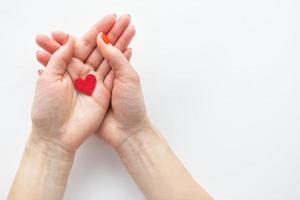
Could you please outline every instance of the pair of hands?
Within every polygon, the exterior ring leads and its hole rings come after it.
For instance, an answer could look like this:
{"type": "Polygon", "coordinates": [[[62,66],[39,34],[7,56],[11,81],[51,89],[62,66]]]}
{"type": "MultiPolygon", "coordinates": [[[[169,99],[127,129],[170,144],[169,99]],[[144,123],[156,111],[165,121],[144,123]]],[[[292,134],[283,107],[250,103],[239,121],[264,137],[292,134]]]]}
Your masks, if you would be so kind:
{"type": "Polygon", "coordinates": [[[107,15],[95,25],[79,40],[62,32],[56,32],[52,33],[52,38],[41,35],[37,36],[36,43],[46,51],[37,51],[37,60],[47,68],[40,71],[36,86],[36,91],[32,111],[32,134],[40,140],[49,143],[54,144],[63,149],[74,153],[82,143],[91,135],[95,133],[114,148],[118,148],[130,135],[135,134],[144,129],[150,127],[150,123],[147,116],[140,84],[139,76],[128,61],[131,56],[131,49],[127,49],[128,46],[135,33],[134,27],[130,25],[130,16],[124,15],[116,19],[115,15],[107,15]],[[76,91],[73,84],[74,79],[81,77],[84,78],[89,74],[93,74],[96,78],[96,85],[91,97],[76,91]],[[102,39],[105,32],[111,43],[108,44],[102,39]]]}
{"type": "Polygon", "coordinates": [[[203,188],[201,188],[180,162],[160,133],[151,124],[147,116],[140,84],[139,76],[128,61],[131,55],[131,50],[127,48],[135,33],[134,27],[129,25],[130,21],[130,16],[122,16],[118,19],[113,15],[108,15],[101,20],[86,33],[82,38],[78,40],[61,32],[52,32],[52,37],[42,36],[37,36],[37,44],[45,50],[37,52],[37,59],[45,66],[44,70],[40,71],[36,86],[36,91],[32,111],[32,132],[27,143],[23,157],[8,198],[12,200],[21,199],[62,199],[67,183],[69,174],[73,163],[76,150],[91,134],[95,133],[116,149],[119,156],[129,173],[140,188],[147,199],[212,199],[203,188]],[[96,85],[91,97],[75,90],[73,82],[78,78],[85,78],[89,74],[93,74],[96,78],[96,85]],[[107,39],[103,33],[107,33],[108,39],[111,43],[107,43],[107,39]]]}

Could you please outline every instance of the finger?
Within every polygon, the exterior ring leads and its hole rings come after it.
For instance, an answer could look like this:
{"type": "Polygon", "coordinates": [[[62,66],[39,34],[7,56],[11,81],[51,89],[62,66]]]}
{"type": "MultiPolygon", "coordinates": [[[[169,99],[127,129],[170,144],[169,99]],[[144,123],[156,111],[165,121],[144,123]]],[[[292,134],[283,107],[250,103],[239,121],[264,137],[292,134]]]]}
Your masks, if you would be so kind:
{"type": "Polygon", "coordinates": [[[65,45],[64,45],[55,52],[51,57],[45,70],[45,72],[50,72],[55,73],[53,74],[63,75],[73,55],[74,47],[74,42],[70,37],[65,45]]]}
{"type": "Polygon", "coordinates": [[[119,49],[123,52],[126,50],[132,40],[135,35],[136,31],[134,26],[131,25],[126,28],[126,29],[122,34],[118,40],[115,44],[114,46],[119,49]]]}
{"type": "Polygon", "coordinates": [[[51,54],[47,53],[49,52],[43,51],[37,51],[36,54],[36,58],[42,65],[47,66],[48,63],[51,57],[51,54]]]}
{"type": "MultiPolygon", "coordinates": [[[[115,24],[112,28],[107,35],[111,43],[113,44],[117,41],[119,37],[123,35],[122,33],[124,32],[130,23],[131,19],[129,15],[123,15],[118,18],[115,24]]],[[[90,55],[87,59],[85,63],[91,66],[96,70],[99,66],[103,60],[103,56],[101,55],[97,49],[95,49],[90,55]]],[[[124,51],[127,47],[127,46],[122,50],[124,51]]]]}
{"type": "MultiPolygon", "coordinates": [[[[100,79],[103,80],[105,79],[107,75],[111,70],[111,68],[107,59],[104,59],[104,60],[101,64],[97,70],[97,71],[99,74],[100,79]]],[[[132,53],[132,52],[131,48],[129,48],[125,50],[124,55],[128,60],[130,60],[132,53]]]]}
{"type": "Polygon", "coordinates": [[[77,42],[76,41],[74,56],[82,61],[85,61],[90,53],[92,52],[96,45],[96,40],[97,36],[100,32],[104,32],[106,33],[112,28],[115,23],[115,15],[111,14],[113,15],[108,15],[103,18],[99,21],[77,42]]]}
{"type": "Polygon", "coordinates": [[[130,15],[123,15],[118,18],[116,23],[112,28],[107,35],[112,44],[114,44],[118,39],[124,31],[129,25],[131,21],[131,19],[130,15]]]}
{"type": "Polygon", "coordinates": [[[57,50],[59,49],[61,45],[57,42],[51,38],[45,35],[37,35],[36,38],[36,43],[42,48],[49,53],[52,54],[57,50]]]}
{"type": "Polygon", "coordinates": [[[69,36],[68,34],[61,31],[55,31],[51,33],[52,38],[61,45],[64,45],[67,41],[69,36]]]}
{"type": "MultiPolygon", "coordinates": [[[[90,69],[91,68],[87,66],[82,63],[83,62],[78,59],[74,58],[73,57],[69,63],[67,71],[71,78],[73,79],[79,77],[77,76],[85,75],[90,69]]],[[[61,43],[65,43],[66,42],[62,40],[66,40],[65,37],[69,37],[75,42],[76,40],[77,39],[65,33],[60,31],[57,31],[52,33],[52,40],[59,40],[55,42],[61,43]]],[[[45,66],[47,65],[52,55],[45,51],[40,51],[38,52],[37,53],[37,60],[45,66]]]]}
{"type": "Polygon", "coordinates": [[[108,44],[107,37],[104,33],[101,32],[98,36],[97,39],[97,45],[100,52],[108,61],[111,67],[114,72],[116,77],[120,74],[126,73],[133,70],[133,69],[127,59],[122,53],[121,51],[109,43],[108,44]]]}
{"type": "MultiPolygon", "coordinates": [[[[130,43],[135,34],[135,27],[133,26],[128,26],[124,32],[122,34],[114,46],[119,49],[123,52],[124,52],[130,43]]],[[[110,68],[108,64],[107,65],[107,60],[105,60],[101,62],[100,66],[99,66],[96,68],[101,70],[99,71],[102,71],[104,66],[108,66],[110,71],[110,68]]],[[[106,72],[106,70],[103,71],[106,72]]],[[[106,76],[106,74],[103,75],[106,76]]]]}

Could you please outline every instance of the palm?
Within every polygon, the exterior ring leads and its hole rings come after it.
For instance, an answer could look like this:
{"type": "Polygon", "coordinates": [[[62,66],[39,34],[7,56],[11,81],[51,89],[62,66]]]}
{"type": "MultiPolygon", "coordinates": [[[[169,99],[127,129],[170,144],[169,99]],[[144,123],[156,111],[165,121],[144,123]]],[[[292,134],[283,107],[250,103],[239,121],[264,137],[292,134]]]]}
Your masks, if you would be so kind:
{"type": "MultiPolygon", "coordinates": [[[[81,39],[76,41],[76,44],[74,49],[75,53],[67,69],[68,76],[64,78],[69,79],[66,84],[67,86],[62,94],[55,89],[57,96],[64,97],[61,101],[57,101],[57,107],[64,105],[62,109],[64,119],[68,119],[66,125],[64,125],[65,129],[68,129],[61,139],[65,144],[75,148],[87,137],[99,127],[107,110],[110,100],[112,85],[112,76],[109,76],[110,67],[108,63],[93,45],[96,45],[96,38],[100,30],[106,32],[109,30],[108,36],[111,42],[118,48],[123,51],[125,56],[129,59],[131,52],[126,49],[135,33],[135,30],[133,26],[128,26],[130,22],[130,17],[126,15],[120,17],[116,22],[115,26],[113,26],[114,17],[108,16],[101,20],[84,35],[81,39]],[[92,96],[87,96],[77,92],[73,86],[73,79],[80,77],[84,78],[89,73],[94,74],[97,78],[97,84],[92,96]],[[69,109],[68,105],[73,105],[69,109]],[[69,93],[65,94],[66,90],[69,93]],[[89,134],[82,134],[85,132],[89,134]]],[[[48,52],[38,52],[37,58],[43,65],[47,65],[53,53],[57,51],[65,43],[67,35],[61,32],[56,32],[52,35],[53,39],[46,36],[41,36],[37,38],[37,43],[48,52]]],[[[54,94],[48,96],[51,98],[55,96],[54,94]]],[[[61,90],[64,87],[58,86],[61,90]]],[[[55,117],[55,119],[60,119],[59,117],[55,117]]]]}
{"type": "MultiPolygon", "coordinates": [[[[39,127],[53,132],[53,131],[57,132],[57,138],[62,145],[70,149],[75,149],[91,134],[98,128],[104,116],[110,101],[110,91],[104,84],[103,80],[99,76],[96,71],[78,59],[73,58],[67,67],[68,74],[67,72],[61,79],[56,79],[49,74],[42,75],[38,81],[36,94],[36,100],[34,105],[33,120],[39,117],[41,111],[43,116],[47,116],[47,119],[43,119],[43,121],[51,122],[51,127],[39,127]],[[76,74],[80,74],[84,71],[83,78],[88,74],[94,74],[97,80],[96,86],[91,96],[88,96],[79,92],[74,88],[73,83],[76,74]],[[80,71],[75,70],[80,68],[80,71]]],[[[41,124],[41,126],[45,126],[45,124],[41,124]]]]}
{"type": "Polygon", "coordinates": [[[146,110],[144,104],[143,96],[141,90],[138,75],[133,71],[126,77],[116,77],[114,80],[112,92],[111,102],[111,106],[103,122],[97,131],[96,134],[102,138],[108,143],[115,147],[119,145],[127,136],[135,131],[135,127],[137,127],[146,120],[146,110]]]}
{"type": "Polygon", "coordinates": [[[69,82],[73,91],[73,96],[71,105],[73,101],[73,107],[70,114],[68,124],[70,125],[68,126],[70,130],[66,130],[66,134],[67,133],[71,135],[66,135],[66,141],[71,141],[72,145],[79,146],[81,141],[82,141],[95,132],[95,131],[99,126],[104,117],[108,107],[110,100],[110,91],[105,86],[102,80],[100,80],[95,71],[93,69],[88,73],[95,74],[97,81],[96,86],[91,96],[88,96],[79,92],[75,90],[73,86],[73,82],[69,82]],[[74,141],[70,140],[71,137],[74,141]]]}

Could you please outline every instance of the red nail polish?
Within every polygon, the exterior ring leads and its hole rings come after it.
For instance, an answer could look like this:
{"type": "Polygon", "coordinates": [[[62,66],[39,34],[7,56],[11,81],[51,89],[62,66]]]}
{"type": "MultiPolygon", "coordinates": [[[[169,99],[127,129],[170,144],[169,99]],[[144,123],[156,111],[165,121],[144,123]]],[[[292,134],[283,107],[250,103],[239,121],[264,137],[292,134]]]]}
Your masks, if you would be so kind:
{"type": "Polygon", "coordinates": [[[101,35],[101,36],[103,40],[106,44],[110,44],[110,41],[106,34],[102,32],[101,35]]]}

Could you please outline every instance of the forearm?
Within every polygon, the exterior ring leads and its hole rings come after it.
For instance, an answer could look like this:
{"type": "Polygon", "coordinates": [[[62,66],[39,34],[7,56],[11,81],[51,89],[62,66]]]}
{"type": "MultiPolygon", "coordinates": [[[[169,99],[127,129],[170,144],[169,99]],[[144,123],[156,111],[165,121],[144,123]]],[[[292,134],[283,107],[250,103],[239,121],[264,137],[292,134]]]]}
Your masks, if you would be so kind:
{"type": "Polygon", "coordinates": [[[36,137],[32,133],[26,145],[19,168],[16,175],[15,179],[10,191],[8,199],[11,200],[28,199],[33,200],[37,199],[50,200],[58,200],[63,199],[63,197],[68,178],[73,162],[74,157],[74,153],[67,152],[60,147],[45,141],[41,141],[36,137]]]}
{"type": "Polygon", "coordinates": [[[147,199],[152,200],[165,200],[170,199],[177,200],[186,199],[184,200],[207,199],[211,199],[208,193],[199,185],[196,182],[177,158],[175,154],[172,151],[167,143],[157,130],[150,128],[143,131],[128,138],[117,150],[124,164],[137,184],[143,192],[147,199]]]}

